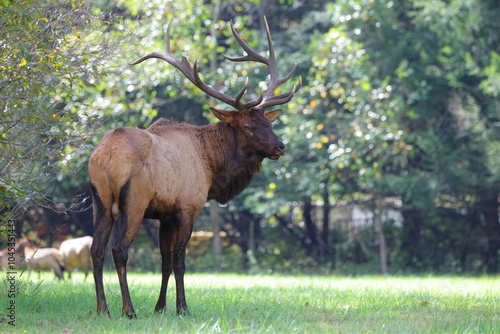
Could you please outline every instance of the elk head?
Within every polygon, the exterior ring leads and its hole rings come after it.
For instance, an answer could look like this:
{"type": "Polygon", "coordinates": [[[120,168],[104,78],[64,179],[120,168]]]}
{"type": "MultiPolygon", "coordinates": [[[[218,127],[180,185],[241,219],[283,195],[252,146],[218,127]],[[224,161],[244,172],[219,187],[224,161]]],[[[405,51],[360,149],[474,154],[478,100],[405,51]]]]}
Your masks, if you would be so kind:
{"type": "Polygon", "coordinates": [[[261,63],[269,67],[270,74],[268,87],[257,99],[243,103],[242,98],[248,88],[248,77],[243,87],[235,97],[231,97],[207,85],[200,79],[197,68],[197,60],[191,65],[186,57],[177,58],[170,52],[170,32],[172,20],[169,24],[166,33],[166,49],[162,52],[153,52],[146,55],[131,64],[132,66],[150,58],[156,58],[164,60],[178,69],[184,76],[205,93],[221,101],[234,108],[236,110],[226,110],[211,108],[212,113],[221,121],[226,123],[235,130],[236,135],[241,143],[244,152],[251,152],[263,157],[278,159],[285,153],[285,146],[273,132],[271,123],[275,121],[281,113],[281,109],[275,110],[267,110],[268,108],[289,102],[300,87],[301,81],[299,76],[299,82],[291,91],[273,96],[274,91],[282,84],[289,80],[296,70],[297,62],[285,77],[278,77],[274,53],[270,31],[266,18],[264,17],[266,32],[269,48],[269,58],[264,57],[251,48],[236,31],[231,21],[231,27],[232,33],[247,55],[239,57],[229,57],[223,54],[226,59],[237,62],[254,61],[261,63]]]}

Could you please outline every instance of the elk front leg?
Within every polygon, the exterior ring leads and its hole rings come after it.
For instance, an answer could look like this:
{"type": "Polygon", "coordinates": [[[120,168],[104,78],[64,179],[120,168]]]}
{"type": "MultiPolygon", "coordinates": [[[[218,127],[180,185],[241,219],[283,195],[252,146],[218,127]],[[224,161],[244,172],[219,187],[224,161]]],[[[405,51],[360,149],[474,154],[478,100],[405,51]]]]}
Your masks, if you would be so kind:
{"type": "Polygon", "coordinates": [[[193,218],[189,217],[184,217],[178,229],[174,247],[173,258],[173,267],[176,283],[176,304],[177,314],[182,314],[189,313],[188,307],[186,301],[184,285],[185,261],[186,247],[192,232],[193,222],[193,218]]]}
{"type": "Polygon", "coordinates": [[[166,296],[168,283],[173,267],[172,261],[173,259],[172,249],[173,241],[175,238],[175,230],[173,227],[173,222],[165,221],[162,220],[160,224],[159,233],[159,240],[160,250],[162,258],[162,276],[161,287],[159,297],[157,303],[155,307],[155,313],[164,311],[166,303],[166,296]]]}
{"type": "Polygon", "coordinates": [[[189,313],[185,295],[184,283],[185,265],[185,261],[186,245],[180,247],[174,251],[174,272],[176,283],[176,306],[177,314],[184,314],[189,313]]]}

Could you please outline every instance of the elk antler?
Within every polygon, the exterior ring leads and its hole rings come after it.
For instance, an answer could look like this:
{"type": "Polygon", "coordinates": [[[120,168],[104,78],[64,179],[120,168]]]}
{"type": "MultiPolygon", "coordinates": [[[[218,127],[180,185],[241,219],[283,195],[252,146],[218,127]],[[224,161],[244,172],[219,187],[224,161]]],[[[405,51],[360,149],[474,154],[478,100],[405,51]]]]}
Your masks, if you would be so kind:
{"type": "Polygon", "coordinates": [[[197,61],[196,59],[192,67],[186,57],[177,58],[170,52],[170,33],[172,21],[168,25],[165,38],[166,46],[164,52],[153,52],[145,55],[130,65],[136,65],[150,58],[155,58],[162,59],[178,69],[189,80],[204,92],[209,95],[233,107],[239,111],[244,111],[254,107],[258,107],[264,109],[268,107],[288,103],[301,86],[301,80],[299,77],[299,83],[293,87],[292,91],[274,96],[272,94],[277,87],[289,80],[295,71],[297,62],[288,75],[278,79],[275,61],[275,57],[270,32],[266,18],[264,17],[269,48],[270,56],[266,58],[260,55],[244,42],[240,35],[236,31],[231,21],[231,29],[234,36],[247,54],[246,56],[240,57],[229,57],[223,54],[226,59],[237,62],[244,61],[256,61],[269,66],[270,72],[270,83],[267,89],[259,98],[249,102],[243,103],[241,99],[246,91],[248,84],[248,77],[243,87],[238,93],[235,98],[229,96],[214,89],[206,84],[200,79],[197,68],[197,61]]]}
{"type": "Polygon", "coordinates": [[[299,83],[289,92],[273,96],[273,92],[277,89],[276,88],[290,79],[298,66],[296,61],[291,71],[284,77],[278,79],[274,50],[269,27],[266,17],[264,15],[264,20],[269,49],[269,58],[265,58],[250,47],[241,37],[236,31],[231,20],[231,28],[234,36],[247,54],[246,56],[238,57],[229,57],[223,54],[224,57],[229,60],[238,62],[243,61],[254,61],[262,63],[268,66],[270,71],[270,82],[268,87],[260,98],[249,102],[246,104],[253,106],[257,106],[263,109],[273,106],[283,104],[289,102],[295,93],[297,92],[301,85],[301,79],[299,76],[299,83]]]}

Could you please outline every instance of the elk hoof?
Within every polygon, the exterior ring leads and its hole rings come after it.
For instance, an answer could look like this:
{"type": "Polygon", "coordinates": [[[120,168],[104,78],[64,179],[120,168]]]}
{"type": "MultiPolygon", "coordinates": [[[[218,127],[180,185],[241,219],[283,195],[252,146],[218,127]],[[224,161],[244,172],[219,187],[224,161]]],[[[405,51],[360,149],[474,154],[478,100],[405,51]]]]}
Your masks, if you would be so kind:
{"type": "Polygon", "coordinates": [[[135,312],[128,312],[127,315],[129,319],[137,319],[137,316],[135,312]]]}
{"type": "Polygon", "coordinates": [[[191,315],[191,313],[188,307],[180,307],[182,308],[177,308],[177,315],[181,316],[186,315],[191,315]]]}
{"type": "Polygon", "coordinates": [[[164,307],[158,308],[158,307],[154,309],[154,314],[159,314],[164,313],[164,307]]]}
{"type": "Polygon", "coordinates": [[[98,308],[97,313],[97,314],[101,316],[105,316],[109,318],[111,318],[110,313],[107,307],[103,308],[105,309],[99,310],[98,308]]]}

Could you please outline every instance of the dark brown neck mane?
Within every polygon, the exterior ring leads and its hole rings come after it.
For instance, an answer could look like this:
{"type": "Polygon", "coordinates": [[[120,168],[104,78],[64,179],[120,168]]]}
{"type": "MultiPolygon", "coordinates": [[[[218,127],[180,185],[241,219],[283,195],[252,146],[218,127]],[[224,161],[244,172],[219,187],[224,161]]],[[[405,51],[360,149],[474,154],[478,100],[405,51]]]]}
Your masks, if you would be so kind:
{"type": "Polygon", "coordinates": [[[251,182],[255,174],[260,172],[261,165],[264,157],[259,155],[254,151],[245,148],[234,128],[223,122],[219,122],[215,124],[201,127],[203,140],[203,145],[206,152],[210,167],[213,173],[213,182],[210,190],[208,194],[208,200],[213,199],[220,203],[226,203],[244,190],[251,182]]]}

